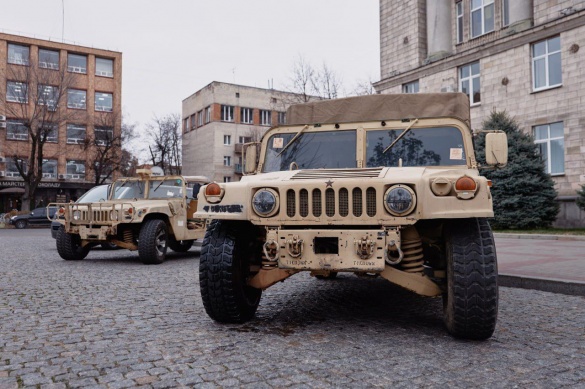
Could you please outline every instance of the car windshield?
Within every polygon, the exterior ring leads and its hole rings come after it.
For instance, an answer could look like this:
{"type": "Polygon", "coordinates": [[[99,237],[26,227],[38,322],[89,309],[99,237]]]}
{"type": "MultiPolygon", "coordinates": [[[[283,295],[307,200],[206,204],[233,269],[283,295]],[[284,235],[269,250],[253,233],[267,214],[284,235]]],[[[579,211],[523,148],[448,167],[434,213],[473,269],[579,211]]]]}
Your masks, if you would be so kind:
{"type": "Polygon", "coordinates": [[[80,197],[76,202],[81,203],[88,203],[104,201],[108,198],[108,193],[109,185],[100,185],[92,188],[80,197]]]}
{"type": "Polygon", "coordinates": [[[299,135],[290,146],[286,146],[295,137],[296,133],[275,134],[269,138],[263,168],[263,172],[290,170],[292,163],[296,164],[295,168],[301,169],[336,168],[356,168],[356,130],[347,130],[345,131],[306,132],[299,135]]]}
{"type": "Polygon", "coordinates": [[[149,181],[149,192],[148,197],[149,199],[172,198],[178,198],[183,197],[183,181],[180,179],[170,179],[168,180],[155,180],[149,181]]]}
{"type": "Polygon", "coordinates": [[[146,182],[142,181],[123,179],[115,182],[113,191],[112,195],[112,199],[143,199],[145,191],[145,183],[146,182]]]}
{"type": "Polygon", "coordinates": [[[402,159],[402,166],[431,166],[466,165],[465,149],[462,135],[460,130],[454,127],[437,127],[433,128],[413,128],[389,149],[385,150],[405,129],[389,129],[368,131],[366,138],[366,167],[377,167],[381,166],[394,167],[399,165],[399,160],[402,159]]]}

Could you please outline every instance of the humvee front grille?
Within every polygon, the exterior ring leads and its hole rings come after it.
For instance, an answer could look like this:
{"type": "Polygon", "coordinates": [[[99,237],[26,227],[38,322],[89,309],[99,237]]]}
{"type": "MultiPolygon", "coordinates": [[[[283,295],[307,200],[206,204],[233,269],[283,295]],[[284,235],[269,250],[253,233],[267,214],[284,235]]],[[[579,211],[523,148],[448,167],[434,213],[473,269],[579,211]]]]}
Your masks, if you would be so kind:
{"type": "Polygon", "coordinates": [[[367,215],[371,217],[375,216],[377,210],[376,203],[376,189],[371,187],[366,190],[365,205],[363,200],[364,198],[361,188],[356,187],[351,190],[351,199],[350,192],[347,188],[342,188],[337,191],[331,188],[327,188],[324,193],[319,189],[313,189],[310,198],[311,202],[309,202],[309,195],[307,189],[302,189],[297,192],[293,189],[289,189],[286,194],[286,215],[291,218],[297,216],[297,212],[302,217],[308,217],[310,210],[313,217],[320,217],[323,212],[323,201],[325,204],[325,215],[328,217],[347,217],[350,213],[357,217],[362,216],[364,207],[367,215]],[[298,212],[296,207],[298,202],[298,212]]]}

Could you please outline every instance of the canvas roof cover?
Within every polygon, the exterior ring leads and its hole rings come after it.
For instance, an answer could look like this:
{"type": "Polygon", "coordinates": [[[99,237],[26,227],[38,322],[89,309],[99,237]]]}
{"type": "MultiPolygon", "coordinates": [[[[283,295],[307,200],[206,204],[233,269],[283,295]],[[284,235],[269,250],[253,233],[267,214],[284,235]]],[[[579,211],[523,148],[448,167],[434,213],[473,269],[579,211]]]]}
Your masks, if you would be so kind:
{"type": "Polygon", "coordinates": [[[469,97],[462,93],[416,93],[414,94],[381,94],[352,97],[330,100],[323,100],[290,106],[287,111],[287,125],[298,125],[322,123],[340,123],[391,120],[398,120],[408,118],[436,118],[453,117],[461,120],[470,127],[469,97]]]}

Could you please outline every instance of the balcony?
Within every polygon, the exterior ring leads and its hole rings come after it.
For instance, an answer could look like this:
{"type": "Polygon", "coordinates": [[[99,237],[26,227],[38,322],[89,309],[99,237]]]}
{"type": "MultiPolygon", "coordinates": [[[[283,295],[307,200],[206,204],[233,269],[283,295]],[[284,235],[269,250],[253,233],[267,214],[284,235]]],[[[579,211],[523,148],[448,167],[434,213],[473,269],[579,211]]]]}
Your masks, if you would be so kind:
{"type": "Polygon", "coordinates": [[[235,146],[235,153],[238,154],[242,154],[243,150],[243,148],[244,144],[242,143],[236,143],[235,146]]]}
{"type": "Polygon", "coordinates": [[[234,167],[235,173],[240,174],[244,174],[242,173],[243,169],[243,165],[241,164],[235,164],[234,167]]]}

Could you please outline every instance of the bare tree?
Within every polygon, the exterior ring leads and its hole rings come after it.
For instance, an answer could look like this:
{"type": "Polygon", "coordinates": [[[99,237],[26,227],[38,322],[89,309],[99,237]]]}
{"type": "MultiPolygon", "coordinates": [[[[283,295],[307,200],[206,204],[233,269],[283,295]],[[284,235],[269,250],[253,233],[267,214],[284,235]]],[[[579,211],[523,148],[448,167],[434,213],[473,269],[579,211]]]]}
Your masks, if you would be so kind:
{"type": "Polygon", "coordinates": [[[314,76],[312,80],[313,84],[313,88],[316,94],[321,97],[327,99],[334,99],[339,97],[341,93],[340,92],[342,88],[342,83],[340,77],[325,63],[323,63],[321,69],[314,73],[314,76]]]}
{"type": "Polygon", "coordinates": [[[121,155],[120,168],[120,172],[122,176],[127,177],[131,177],[136,175],[136,171],[139,165],[138,158],[130,151],[126,149],[122,149],[121,155]]]}
{"type": "Polygon", "coordinates": [[[86,152],[90,158],[88,160],[91,164],[91,169],[93,172],[95,185],[99,185],[112,178],[115,172],[121,172],[123,168],[121,163],[123,156],[123,145],[135,138],[135,124],[127,123],[120,119],[116,113],[110,112],[108,113],[101,113],[94,118],[94,132],[92,137],[87,137],[84,146],[86,152]]]}
{"type": "Polygon", "coordinates": [[[6,94],[0,94],[0,106],[4,107],[8,119],[7,138],[5,155],[12,162],[23,179],[25,192],[22,198],[22,210],[29,210],[39,184],[43,176],[43,164],[47,163],[47,158],[56,158],[59,151],[59,147],[52,147],[52,151],[46,153],[47,142],[58,142],[58,130],[69,121],[86,121],[87,114],[83,111],[67,110],[67,92],[75,80],[75,75],[67,71],[63,66],[58,70],[41,68],[24,63],[20,65],[8,64],[0,71],[0,75],[7,80],[7,87],[6,94]],[[25,140],[26,142],[14,141],[12,140],[25,140]]]}
{"type": "Polygon", "coordinates": [[[375,94],[376,92],[373,86],[373,82],[371,78],[371,77],[366,80],[359,80],[356,85],[352,93],[352,94],[356,96],[367,95],[375,94]]]}
{"type": "Polygon", "coordinates": [[[166,115],[162,117],[154,117],[146,126],[147,135],[150,140],[149,148],[151,161],[153,166],[160,166],[166,174],[181,174],[182,170],[182,158],[181,151],[182,147],[181,143],[182,139],[181,134],[181,120],[179,114],[174,113],[166,115]]]}
{"type": "Polygon", "coordinates": [[[329,99],[341,97],[342,85],[341,79],[334,70],[324,63],[320,69],[316,69],[312,64],[300,54],[293,63],[291,76],[289,85],[285,87],[287,91],[296,94],[288,103],[303,103],[320,99],[329,99]]]}

